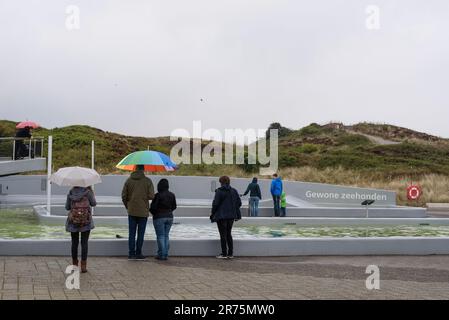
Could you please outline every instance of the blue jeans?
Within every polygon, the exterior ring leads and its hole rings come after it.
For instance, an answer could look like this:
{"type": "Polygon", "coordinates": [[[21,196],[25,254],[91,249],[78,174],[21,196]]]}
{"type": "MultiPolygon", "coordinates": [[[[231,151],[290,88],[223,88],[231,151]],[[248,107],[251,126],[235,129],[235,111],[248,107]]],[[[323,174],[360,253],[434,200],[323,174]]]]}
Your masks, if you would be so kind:
{"type": "Polygon", "coordinates": [[[142,255],[142,249],[147,222],[148,218],[146,217],[142,217],[128,216],[129,228],[129,256],[142,255]],[[136,232],[137,234],[137,243],[136,240],[136,232]]]}
{"type": "Polygon", "coordinates": [[[277,217],[281,216],[280,215],[280,195],[272,195],[273,199],[274,207],[274,215],[277,217]]]}
{"type": "Polygon", "coordinates": [[[259,199],[260,201],[259,197],[250,197],[249,200],[249,208],[250,216],[258,217],[258,211],[259,199]]]}
{"type": "Polygon", "coordinates": [[[173,223],[173,218],[162,218],[154,219],[153,217],[153,225],[156,233],[157,239],[158,248],[157,255],[161,258],[167,258],[169,249],[169,234],[171,227],[173,223]]]}

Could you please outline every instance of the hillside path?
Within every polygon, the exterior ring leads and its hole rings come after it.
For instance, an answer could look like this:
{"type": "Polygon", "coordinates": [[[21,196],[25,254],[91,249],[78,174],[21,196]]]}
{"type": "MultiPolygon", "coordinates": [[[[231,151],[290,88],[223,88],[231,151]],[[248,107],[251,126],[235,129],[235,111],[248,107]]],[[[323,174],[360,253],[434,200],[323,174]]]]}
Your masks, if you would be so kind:
{"type": "Polygon", "coordinates": [[[400,144],[400,142],[388,140],[382,138],[377,136],[374,136],[358,132],[351,130],[346,130],[346,132],[352,134],[356,134],[361,135],[366,137],[372,142],[376,144],[383,145],[391,145],[400,144]]]}

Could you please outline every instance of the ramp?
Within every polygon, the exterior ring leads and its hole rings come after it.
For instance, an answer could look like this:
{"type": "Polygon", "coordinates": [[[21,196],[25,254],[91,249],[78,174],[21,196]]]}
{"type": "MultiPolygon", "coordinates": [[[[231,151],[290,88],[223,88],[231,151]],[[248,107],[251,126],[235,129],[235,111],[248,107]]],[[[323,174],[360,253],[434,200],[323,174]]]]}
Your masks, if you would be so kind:
{"type": "Polygon", "coordinates": [[[25,172],[36,171],[46,171],[46,158],[35,158],[33,159],[12,160],[6,161],[0,161],[0,176],[4,176],[21,173],[25,172]]]}

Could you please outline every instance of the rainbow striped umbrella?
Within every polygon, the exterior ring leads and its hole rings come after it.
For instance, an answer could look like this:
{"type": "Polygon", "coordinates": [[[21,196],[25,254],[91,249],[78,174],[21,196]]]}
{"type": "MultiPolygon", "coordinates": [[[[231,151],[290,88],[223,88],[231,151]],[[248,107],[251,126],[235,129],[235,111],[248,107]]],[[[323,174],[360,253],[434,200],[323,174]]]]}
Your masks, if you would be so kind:
{"type": "Polygon", "coordinates": [[[132,153],[128,155],[119,162],[116,167],[123,170],[135,171],[137,165],[144,165],[144,171],[151,172],[156,172],[173,171],[177,169],[177,165],[166,155],[160,152],[147,150],[149,151],[139,151],[132,153]]]}

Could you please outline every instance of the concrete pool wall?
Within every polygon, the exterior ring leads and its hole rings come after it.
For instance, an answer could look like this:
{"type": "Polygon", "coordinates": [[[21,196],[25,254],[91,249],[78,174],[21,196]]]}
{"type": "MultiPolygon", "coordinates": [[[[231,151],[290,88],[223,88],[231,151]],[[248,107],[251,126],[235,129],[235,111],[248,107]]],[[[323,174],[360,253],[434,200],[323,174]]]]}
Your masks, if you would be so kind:
{"type": "MultiPolygon", "coordinates": [[[[424,238],[406,237],[390,238],[299,238],[250,239],[239,239],[234,241],[234,252],[236,256],[289,256],[312,255],[414,255],[449,254],[449,238],[428,237],[424,238]]],[[[7,256],[21,256],[25,255],[48,256],[70,256],[70,240],[0,240],[0,255],[7,256]]],[[[220,252],[219,240],[191,239],[187,240],[170,240],[170,255],[175,256],[214,256],[220,252]]],[[[89,256],[127,256],[128,250],[128,243],[126,239],[104,240],[95,240],[89,240],[89,256]]],[[[156,240],[146,240],[143,249],[145,255],[154,255],[156,251],[156,240]]]]}
{"type": "MultiPolygon", "coordinates": [[[[326,207],[287,207],[287,217],[307,217],[350,218],[357,218],[366,219],[366,209],[361,207],[357,208],[353,207],[344,208],[326,207]]],[[[369,217],[374,218],[421,218],[425,217],[422,208],[405,208],[399,207],[389,208],[375,207],[369,209],[369,217]]],[[[179,205],[174,214],[178,217],[209,217],[211,210],[210,205],[204,206],[187,205],[185,206],[179,205]]],[[[95,216],[100,217],[104,217],[108,216],[115,217],[127,217],[127,212],[123,205],[112,204],[104,205],[99,204],[95,209],[95,216]]],[[[63,205],[53,205],[51,211],[51,217],[58,216],[67,216],[67,212],[63,205]]],[[[272,217],[273,213],[273,208],[259,208],[259,217],[272,217]]],[[[42,206],[39,209],[39,215],[49,215],[46,207],[42,206]]],[[[241,210],[243,217],[248,215],[248,209],[244,207],[241,210]]]]}
{"type": "MultiPolygon", "coordinates": [[[[297,217],[293,216],[281,217],[247,217],[243,216],[235,225],[282,225],[286,224],[302,226],[383,226],[406,225],[449,225],[449,219],[441,218],[402,218],[377,218],[379,217],[363,218],[331,217],[297,217]]],[[[68,216],[65,210],[60,210],[65,214],[58,214],[50,216],[47,215],[46,206],[33,206],[33,210],[39,220],[46,224],[64,224],[68,216]]],[[[95,214],[94,218],[96,225],[127,225],[128,220],[126,215],[99,215],[95,214]]],[[[190,224],[203,224],[210,225],[210,220],[208,216],[183,216],[176,214],[174,219],[175,223],[190,224]]]]}
{"type": "MultiPolygon", "coordinates": [[[[266,225],[284,223],[307,225],[381,225],[434,223],[439,224],[434,219],[426,218],[426,210],[422,208],[396,207],[395,192],[382,190],[355,188],[320,184],[284,181],[284,185],[288,198],[287,218],[271,218],[272,212],[269,191],[270,180],[263,178],[260,182],[263,199],[260,218],[245,217],[246,209],[242,210],[243,219],[237,223],[261,224],[266,225]],[[369,210],[370,219],[365,217],[366,210],[359,204],[365,199],[373,198],[377,201],[369,210]]],[[[235,255],[240,256],[283,256],[306,255],[377,255],[400,254],[420,255],[431,254],[449,254],[449,238],[435,237],[381,237],[359,238],[292,238],[285,237],[268,239],[235,239],[235,255]]],[[[46,207],[39,205],[45,203],[46,187],[46,176],[13,176],[0,178],[0,204],[23,204],[34,205],[34,211],[43,223],[54,223],[61,224],[65,221],[67,213],[63,207],[68,188],[53,186],[52,195],[54,202],[51,216],[47,215],[46,207]]],[[[155,186],[161,177],[166,177],[170,182],[172,191],[181,199],[188,202],[175,212],[177,223],[209,223],[210,205],[215,189],[218,185],[217,177],[150,176],[155,186]]],[[[121,187],[128,176],[102,176],[103,183],[96,186],[95,190],[99,204],[95,211],[96,224],[126,224],[126,214],[120,202],[121,187]]],[[[70,240],[0,240],[0,255],[68,255],[70,251],[70,240]]],[[[171,256],[215,256],[219,251],[219,239],[185,239],[171,241],[171,256]]],[[[98,240],[93,238],[90,242],[89,251],[92,256],[127,256],[127,239],[98,240]]],[[[242,179],[232,178],[232,184],[242,194],[251,179],[242,179]]],[[[154,254],[156,244],[155,240],[146,240],[144,250],[147,255],[154,254]]]]}
{"type": "MultiPolygon", "coordinates": [[[[324,184],[284,181],[284,187],[287,194],[287,216],[316,217],[335,217],[362,218],[366,216],[366,209],[360,204],[363,200],[372,198],[376,200],[369,210],[369,217],[408,217],[413,218],[426,217],[426,208],[421,208],[396,206],[396,192],[373,189],[356,188],[324,184]]],[[[211,203],[218,184],[218,177],[169,176],[149,175],[155,185],[163,177],[169,180],[172,191],[183,201],[190,201],[189,205],[183,205],[181,200],[176,214],[182,216],[209,216],[211,203]]],[[[17,176],[0,178],[0,202],[8,203],[31,201],[35,204],[45,202],[46,190],[46,176],[33,175],[35,176],[17,176]]],[[[108,208],[108,213],[98,207],[98,215],[126,215],[124,208],[121,204],[120,196],[122,187],[128,175],[107,175],[102,177],[103,183],[95,186],[95,191],[100,205],[111,204],[117,204],[108,208]]],[[[262,193],[260,216],[273,216],[269,179],[260,179],[262,193]]],[[[63,203],[69,188],[52,185],[52,201],[59,204],[63,203]]],[[[232,184],[240,193],[244,192],[250,180],[245,178],[232,178],[232,184]]],[[[247,215],[247,201],[244,197],[242,214],[247,215]]],[[[55,206],[55,215],[62,214],[59,209],[55,206]]]]}
{"type": "MultiPolygon", "coordinates": [[[[290,181],[284,181],[284,188],[287,194],[298,199],[294,206],[298,206],[302,203],[309,205],[359,206],[362,201],[372,197],[376,200],[374,206],[396,206],[396,194],[392,191],[362,188],[357,188],[325,184],[290,181]]],[[[161,178],[167,178],[170,183],[170,188],[179,198],[188,199],[213,199],[215,189],[219,186],[217,177],[193,176],[176,176],[148,175],[155,186],[161,178]]],[[[39,175],[0,177],[0,194],[7,195],[46,195],[46,176],[39,175]]],[[[103,183],[95,185],[95,193],[100,196],[120,196],[123,185],[129,175],[102,175],[103,183]]],[[[244,192],[251,179],[245,178],[231,178],[231,185],[241,193],[244,192]]],[[[270,190],[271,179],[259,179],[263,199],[271,199],[270,190]]],[[[52,195],[66,195],[69,188],[52,185],[52,195]]]]}

